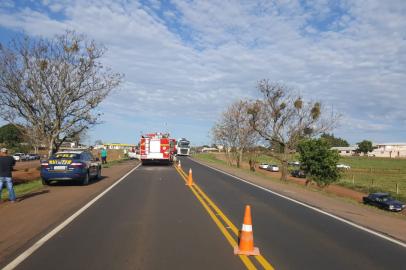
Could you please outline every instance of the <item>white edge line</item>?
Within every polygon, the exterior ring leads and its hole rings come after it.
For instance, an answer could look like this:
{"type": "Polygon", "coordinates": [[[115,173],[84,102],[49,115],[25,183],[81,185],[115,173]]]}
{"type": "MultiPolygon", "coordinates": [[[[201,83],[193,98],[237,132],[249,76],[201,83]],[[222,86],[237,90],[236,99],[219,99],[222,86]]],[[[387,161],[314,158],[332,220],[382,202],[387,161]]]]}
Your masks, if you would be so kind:
{"type": "Polygon", "coordinates": [[[141,163],[127,173],[112,185],[105,190],[85,205],[60,224],[47,234],[26,250],[11,262],[2,269],[5,270],[11,270],[15,268],[37,250],[44,244],[74,220],[87,209],[91,206],[108,192],[126,178],[130,174],[138,168],[141,164],[141,163]]]}
{"type": "Polygon", "coordinates": [[[406,248],[406,243],[380,233],[373,230],[357,224],[335,215],[322,210],[297,200],[258,185],[246,180],[221,170],[208,165],[202,163],[193,159],[189,158],[191,160],[199,164],[207,167],[224,174],[243,182],[256,187],[270,193],[290,201],[308,208],[320,213],[328,216],[359,229],[374,235],[391,242],[403,247],[406,248]]]}

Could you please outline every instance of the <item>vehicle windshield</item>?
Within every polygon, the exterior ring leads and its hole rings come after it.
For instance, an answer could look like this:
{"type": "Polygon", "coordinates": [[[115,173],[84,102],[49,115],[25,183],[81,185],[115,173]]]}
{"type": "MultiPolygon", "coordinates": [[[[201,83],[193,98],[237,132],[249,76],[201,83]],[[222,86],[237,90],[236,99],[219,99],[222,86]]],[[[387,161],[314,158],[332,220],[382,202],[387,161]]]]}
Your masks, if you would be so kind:
{"type": "Polygon", "coordinates": [[[394,199],[392,197],[388,196],[384,196],[380,198],[382,199],[381,200],[385,202],[387,201],[391,201],[394,199]]]}
{"type": "Polygon", "coordinates": [[[54,155],[49,159],[80,159],[80,154],[74,153],[58,153],[54,155]]]}
{"type": "Polygon", "coordinates": [[[181,147],[189,147],[189,144],[191,143],[187,142],[179,142],[178,146],[179,145],[181,147]]]}

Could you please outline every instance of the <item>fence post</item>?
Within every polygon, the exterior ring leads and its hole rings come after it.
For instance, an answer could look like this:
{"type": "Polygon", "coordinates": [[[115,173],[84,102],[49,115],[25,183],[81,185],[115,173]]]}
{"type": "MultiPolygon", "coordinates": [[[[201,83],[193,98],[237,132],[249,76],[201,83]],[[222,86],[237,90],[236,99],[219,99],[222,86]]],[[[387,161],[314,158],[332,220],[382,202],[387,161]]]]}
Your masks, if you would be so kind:
{"type": "Polygon", "coordinates": [[[355,178],[353,174],[352,177],[352,184],[355,185],[355,178]]]}

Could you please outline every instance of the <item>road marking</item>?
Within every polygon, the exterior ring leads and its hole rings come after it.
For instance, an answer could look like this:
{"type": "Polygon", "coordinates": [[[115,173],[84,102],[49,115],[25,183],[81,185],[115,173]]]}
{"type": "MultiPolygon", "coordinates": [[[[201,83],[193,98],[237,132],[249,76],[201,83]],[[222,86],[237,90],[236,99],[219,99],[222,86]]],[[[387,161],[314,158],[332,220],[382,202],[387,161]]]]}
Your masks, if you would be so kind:
{"type": "Polygon", "coordinates": [[[54,229],[39,240],[21,254],[6,266],[2,270],[11,270],[18,266],[21,263],[31,255],[49,240],[74,220],[87,209],[91,206],[108,192],[126,178],[130,174],[138,168],[142,164],[140,163],[117,181],[85,205],[56,227],[54,229]]]}
{"type": "Polygon", "coordinates": [[[406,243],[383,234],[373,230],[357,224],[335,215],[297,200],[284,195],[266,188],[236,176],[213,167],[189,158],[192,161],[224,174],[258,188],[295,203],[315,211],[347,224],[351,226],[371,234],[383,239],[389,241],[402,247],[406,248],[406,243]]]}
{"type": "MultiPolygon", "coordinates": [[[[203,199],[192,186],[188,186],[191,190],[192,192],[202,205],[208,213],[225,237],[228,241],[232,247],[236,246],[237,244],[233,237],[230,235],[221,222],[216,216],[203,199]]],[[[251,270],[255,270],[256,268],[253,264],[248,258],[247,256],[243,255],[239,255],[239,257],[247,268],[247,269],[251,270]]],[[[187,176],[182,169],[179,169],[175,167],[175,168],[184,181],[187,182],[187,176]]]]}
{"type": "MultiPolygon", "coordinates": [[[[194,185],[189,187],[200,202],[212,218],[232,247],[238,246],[238,244],[226,229],[230,229],[238,238],[239,231],[234,225],[224,214],[214,203],[199,187],[195,182],[194,185]],[[228,226],[224,226],[220,220],[218,219],[216,215],[220,216],[221,218],[228,226]],[[212,210],[209,206],[213,208],[212,210]]],[[[273,266],[261,255],[255,257],[255,259],[261,264],[264,269],[268,270],[274,270],[273,266]]],[[[244,255],[239,255],[240,259],[241,259],[248,269],[256,269],[256,268],[249,259],[249,257],[244,255]]],[[[187,183],[187,174],[180,168],[175,167],[175,168],[184,180],[187,183]]]]}

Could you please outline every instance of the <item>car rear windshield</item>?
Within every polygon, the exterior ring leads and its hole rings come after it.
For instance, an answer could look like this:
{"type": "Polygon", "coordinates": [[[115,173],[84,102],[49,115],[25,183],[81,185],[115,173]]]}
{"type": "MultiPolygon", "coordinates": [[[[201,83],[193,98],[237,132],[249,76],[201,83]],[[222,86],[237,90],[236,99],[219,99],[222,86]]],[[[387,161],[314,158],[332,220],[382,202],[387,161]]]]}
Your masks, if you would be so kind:
{"type": "Polygon", "coordinates": [[[80,154],[74,153],[58,153],[54,155],[49,159],[73,159],[71,160],[76,159],[80,159],[80,154]]]}

